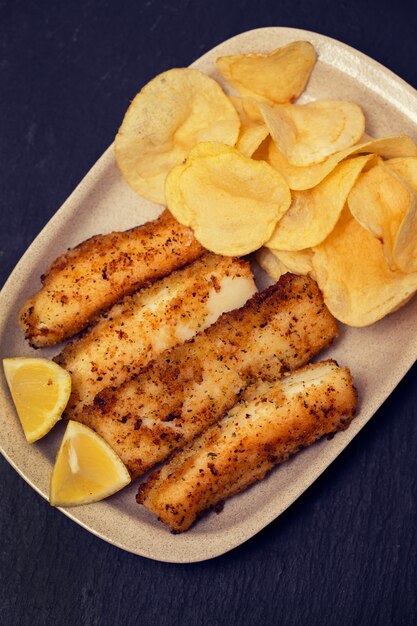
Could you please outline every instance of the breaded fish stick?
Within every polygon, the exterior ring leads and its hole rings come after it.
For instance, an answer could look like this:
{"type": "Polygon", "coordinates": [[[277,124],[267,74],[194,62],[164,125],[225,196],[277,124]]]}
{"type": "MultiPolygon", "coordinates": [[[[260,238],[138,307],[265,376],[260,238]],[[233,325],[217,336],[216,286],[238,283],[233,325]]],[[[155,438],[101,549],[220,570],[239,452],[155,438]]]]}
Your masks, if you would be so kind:
{"type": "Polygon", "coordinates": [[[324,305],[318,286],[308,278],[286,274],[277,284],[254,296],[240,309],[223,314],[214,324],[188,342],[162,353],[133,379],[116,388],[106,388],[96,396],[93,406],[86,407],[78,419],[98,432],[113,448],[127,466],[133,477],[142,474],[155,464],[167,458],[172,451],[182,446],[219,419],[235,404],[242,389],[258,378],[276,378],[285,371],[294,369],[308,362],[314,354],[330,343],[337,334],[336,322],[324,305]]]}
{"type": "Polygon", "coordinates": [[[75,334],[87,326],[98,313],[106,309],[126,294],[131,294],[148,281],[157,279],[203,255],[204,250],[194,237],[190,229],[179,224],[166,210],[157,220],[127,231],[94,236],[56,259],[46,274],[41,277],[43,287],[26,301],[20,313],[19,322],[31,346],[37,348],[53,345],[75,334]]]}
{"type": "Polygon", "coordinates": [[[347,428],[355,415],[356,395],[349,370],[338,366],[333,360],[307,366],[276,382],[259,382],[246,389],[237,405],[221,420],[177,453],[160,470],[153,473],[139,489],[137,501],[153,512],[175,532],[184,532],[203,513],[262,478],[276,465],[286,460],[300,449],[309,445],[325,435],[347,428]]]}
{"type": "Polygon", "coordinates": [[[201,258],[181,269],[125,298],[100,316],[94,325],[81,336],[70,342],[54,360],[70,372],[73,390],[64,416],[73,419],[83,410],[83,406],[93,402],[95,395],[106,386],[117,386],[135,374],[160,353],[191,338],[199,331],[209,326],[224,312],[241,306],[257,291],[249,263],[243,260],[206,253],[201,258]]]}

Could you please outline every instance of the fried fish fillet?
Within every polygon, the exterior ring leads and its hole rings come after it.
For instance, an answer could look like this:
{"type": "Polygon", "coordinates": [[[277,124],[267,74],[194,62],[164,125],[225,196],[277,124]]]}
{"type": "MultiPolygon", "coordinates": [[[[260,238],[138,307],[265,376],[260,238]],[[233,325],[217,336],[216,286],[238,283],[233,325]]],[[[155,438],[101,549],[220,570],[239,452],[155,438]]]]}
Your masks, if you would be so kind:
{"type": "Polygon", "coordinates": [[[224,314],[211,326],[187,342],[162,353],[133,379],[116,388],[106,388],[97,395],[93,405],[86,407],[78,419],[98,432],[113,448],[127,466],[133,477],[142,474],[155,464],[167,458],[172,451],[182,446],[219,419],[235,404],[242,389],[258,378],[277,378],[283,372],[297,368],[309,361],[313,355],[330,343],[337,334],[337,327],[334,319],[325,306],[317,285],[308,278],[287,274],[275,285],[259,294],[255,294],[242,308],[224,314]]]}
{"type": "Polygon", "coordinates": [[[92,403],[97,393],[106,386],[117,386],[132,376],[164,350],[168,349],[193,337],[198,331],[208,327],[224,312],[240,307],[257,291],[249,263],[241,259],[220,256],[207,252],[199,259],[185,267],[125,298],[100,316],[94,325],[81,336],[68,343],[63,350],[54,360],[70,372],[72,381],[71,396],[64,416],[73,419],[82,411],[85,404],[92,403]]]}
{"type": "Polygon", "coordinates": [[[43,287],[27,300],[19,314],[19,322],[31,346],[37,348],[53,345],[75,334],[87,326],[96,315],[110,306],[126,294],[131,294],[148,281],[157,279],[203,255],[204,250],[194,237],[190,229],[179,224],[168,211],[164,211],[160,217],[154,221],[127,231],[94,236],[56,259],[46,274],[41,277],[43,287]]]}
{"type": "Polygon", "coordinates": [[[177,453],[158,471],[154,472],[138,490],[137,501],[153,512],[175,532],[182,532],[188,529],[196,519],[209,509],[261,479],[275,466],[325,435],[347,428],[355,415],[356,395],[349,370],[338,366],[333,360],[307,366],[276,382],[259,382],[247,388],[240,400],[226,416],[177,453]]]}

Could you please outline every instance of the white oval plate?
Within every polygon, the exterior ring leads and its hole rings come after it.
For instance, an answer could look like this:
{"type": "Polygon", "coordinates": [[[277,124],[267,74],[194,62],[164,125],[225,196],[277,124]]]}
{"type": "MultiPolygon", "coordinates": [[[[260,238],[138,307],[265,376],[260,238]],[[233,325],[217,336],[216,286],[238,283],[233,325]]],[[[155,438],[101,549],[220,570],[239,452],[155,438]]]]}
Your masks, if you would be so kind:
{"type": "MultiPolygon", "coordinates": [[[[62,511],[69,517],[96,535],[132,553],[166,562],[193,562],[208,559],[226,552],[250,538],[283,512],[324,470],[347,445],[377,410],[417,358],[417,297],[407,306],[376,324],[364,329],[342,327],[340,338],[326,355],[351,368],[359,392],[360,404],[359,413],[348,430],[337,434],[331,441],[324,440],[304,451],[274,471],[267,479],[228,501],[220,515],[209,514],[184,535],[173,535],[144,508],[135,503],[137,483],[103,502],[62,511]]],[[[55,257],[71,246],[98,232],[126,229],[154,218],[161,209],[135,195],[122,180],[116,166],[111,146],[104,154],[32,244],[15,269],[3,289],[0,307],[0,357],[39,354],[28,347],[17,324],[17,314],[25,299],[39,287],[39,278],[55,257]]],[[[381,65],[351,48],[325,36],[297,29],[274,27],[249,31],[222,43],[195,62],[194,66],[221,81],[215,69],[215,60],[218,56],[250,52],[265,52],[294,40],[310,40],[318,50],[319,59],[303,99],[320,98],[342,98],[355,101],[361,105],[366,115],[368,133],[375,136],[404,132],[417,140],[417,92],[381,65]]],[[[25,480],[44,497],[48,497],[49,477],[64,425],[60,424],[42,441],[30,446],[25,441],[2,374],[0,401],[0,447],[4,455],[25,480]]],[[[42,350],[43,356],[53,356],[57,349],[42,350]]]]}

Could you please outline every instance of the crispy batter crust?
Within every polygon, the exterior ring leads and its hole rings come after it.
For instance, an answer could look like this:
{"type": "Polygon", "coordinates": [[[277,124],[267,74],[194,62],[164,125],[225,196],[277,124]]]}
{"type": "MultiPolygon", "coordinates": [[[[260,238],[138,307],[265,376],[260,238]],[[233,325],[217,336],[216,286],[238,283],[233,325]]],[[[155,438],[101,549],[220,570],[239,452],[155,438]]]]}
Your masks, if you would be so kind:
{"type": "Polygon", "coordinates": [[[138,490],[137,501],[153,512],[175,532],[184,532],[206,511],[255,482],[262,479],[273,467],[286,460],[300,449],[309,445],[325,435],[347,428],[355,414],[356,392],[348,369],[338,367],[334,361],[327,361],[310,365],[275,383],[260,382],[248,388],[242,395],[240,402],[221,420],[173,456],[160,470],[153,473],[138,490]]]}
{"type": "Polygon", "coordinates": [[[94,236],[56,259],[46,274],[41,277],[43,287],[26,301],[20,313],[19,322],[31,346],[36,348],[52,345],[72,336],[87,326],[96,315],[110,306],[126,294],[131,294],[148,281],[157,279],[201,256],[204,250],[194,237],[190,229],[179,224],[168,211],[164,211],[160,217],[154,221],[127,231],[94,236]]]}
{"type": "Polygon", "coordinates": [[[94,405],[87,407],[78,419],[98,432],[113,448],[122,459],[133,476],[141,475],[156,463],[166,459],[173,450],[182,446],[219,419],[235,404],[242,389],[258,378],[275,379],[286,371],[294,369],[306,363],[321,349],[330,343],[337,334],[336,322],[324,305],[318,286],[308,278],[286,274],[277,284],[254,296],[241,308],[222,315],[217,322],[188,342],[164,352],[139,373],[135,379],[115,388],[106,388],[95,397],[94,405]]]}
{"type": "Polygon", "coordinates": [[[190,338],[203,328],[214,322],[220,312],[242,305],[256,290],[249,263],[245,260],[206,253],[201,258],[181,269],[175,271],[161,280],[146,286],[134,294],[126,297],[103,314],[80,336],[71,341],[54,360],[70,372],[72,381],[71,396],[65,412],[66,418],[73,419],[83,410],[83,406],[93,402],[94,398],[104,387],[119,385],[136,373],[160,353],[190,338]]]}

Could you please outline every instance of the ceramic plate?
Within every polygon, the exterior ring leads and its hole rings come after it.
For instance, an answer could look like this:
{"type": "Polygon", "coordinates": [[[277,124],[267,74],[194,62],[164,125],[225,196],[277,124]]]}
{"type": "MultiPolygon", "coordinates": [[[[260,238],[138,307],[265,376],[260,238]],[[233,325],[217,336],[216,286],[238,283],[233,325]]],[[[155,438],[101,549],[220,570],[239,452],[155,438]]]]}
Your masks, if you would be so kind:
{"type": "MultiPolygon", "coordinates": [[[[359,393],[360,402],[359,413],[348,430],[337,434],[332,440],[324,440],[304,451],[274,471],[267,479],[228,501],[220,515],[210,514],[183,535],[173,535],[144,508],[135,503],[137,483],[103,502],[62,511],[69,517],[96,535],[128,551],[156,560],[174,562],[192,562],[208,559],[229,551],[254,535],[284,511],[324,470],[347,445],[376,411],[417,358],[417,297],[406,306],[378,323],[363,329],[341,328],[341,337],[323,357],[331,356],[351,368],[359,393]]],[[[17,314],[24,301],[39,285],[39,277],[56,257],[69,247],[98,232],[126,229],[156,217],[161,209],[135,195],[122,180],[116,166],[111,145],[26,252],[3,289],[0,310],[0,357],[39,354],[28,347],[17,324],[17,314]]],[[[266,52],[294,40],[310,40],[318,50],[319,59],[303,99],[320,98],[343,98],[358,102],[366,113],[368,134],[376,136],[405,132],[417,140],[417,93],[403,81],[379,64],[348,46],[321,35],[296,29],[275,27],[255,30],[241,34],[219,45],[194,63],[195,67],[220,80],[214,66],[217,56],[259,51],[266,52]]],[[[42,441],[30,446],[25,441],[8,393],[3,374],[1,374],[0,415],[0,446],[4,455],[26,481],[46,499],[52,465],[65,426],[61,423],[42,441]]],[[[42,351],[43,356],[53,356],[57,348],[42,351]]]]}

